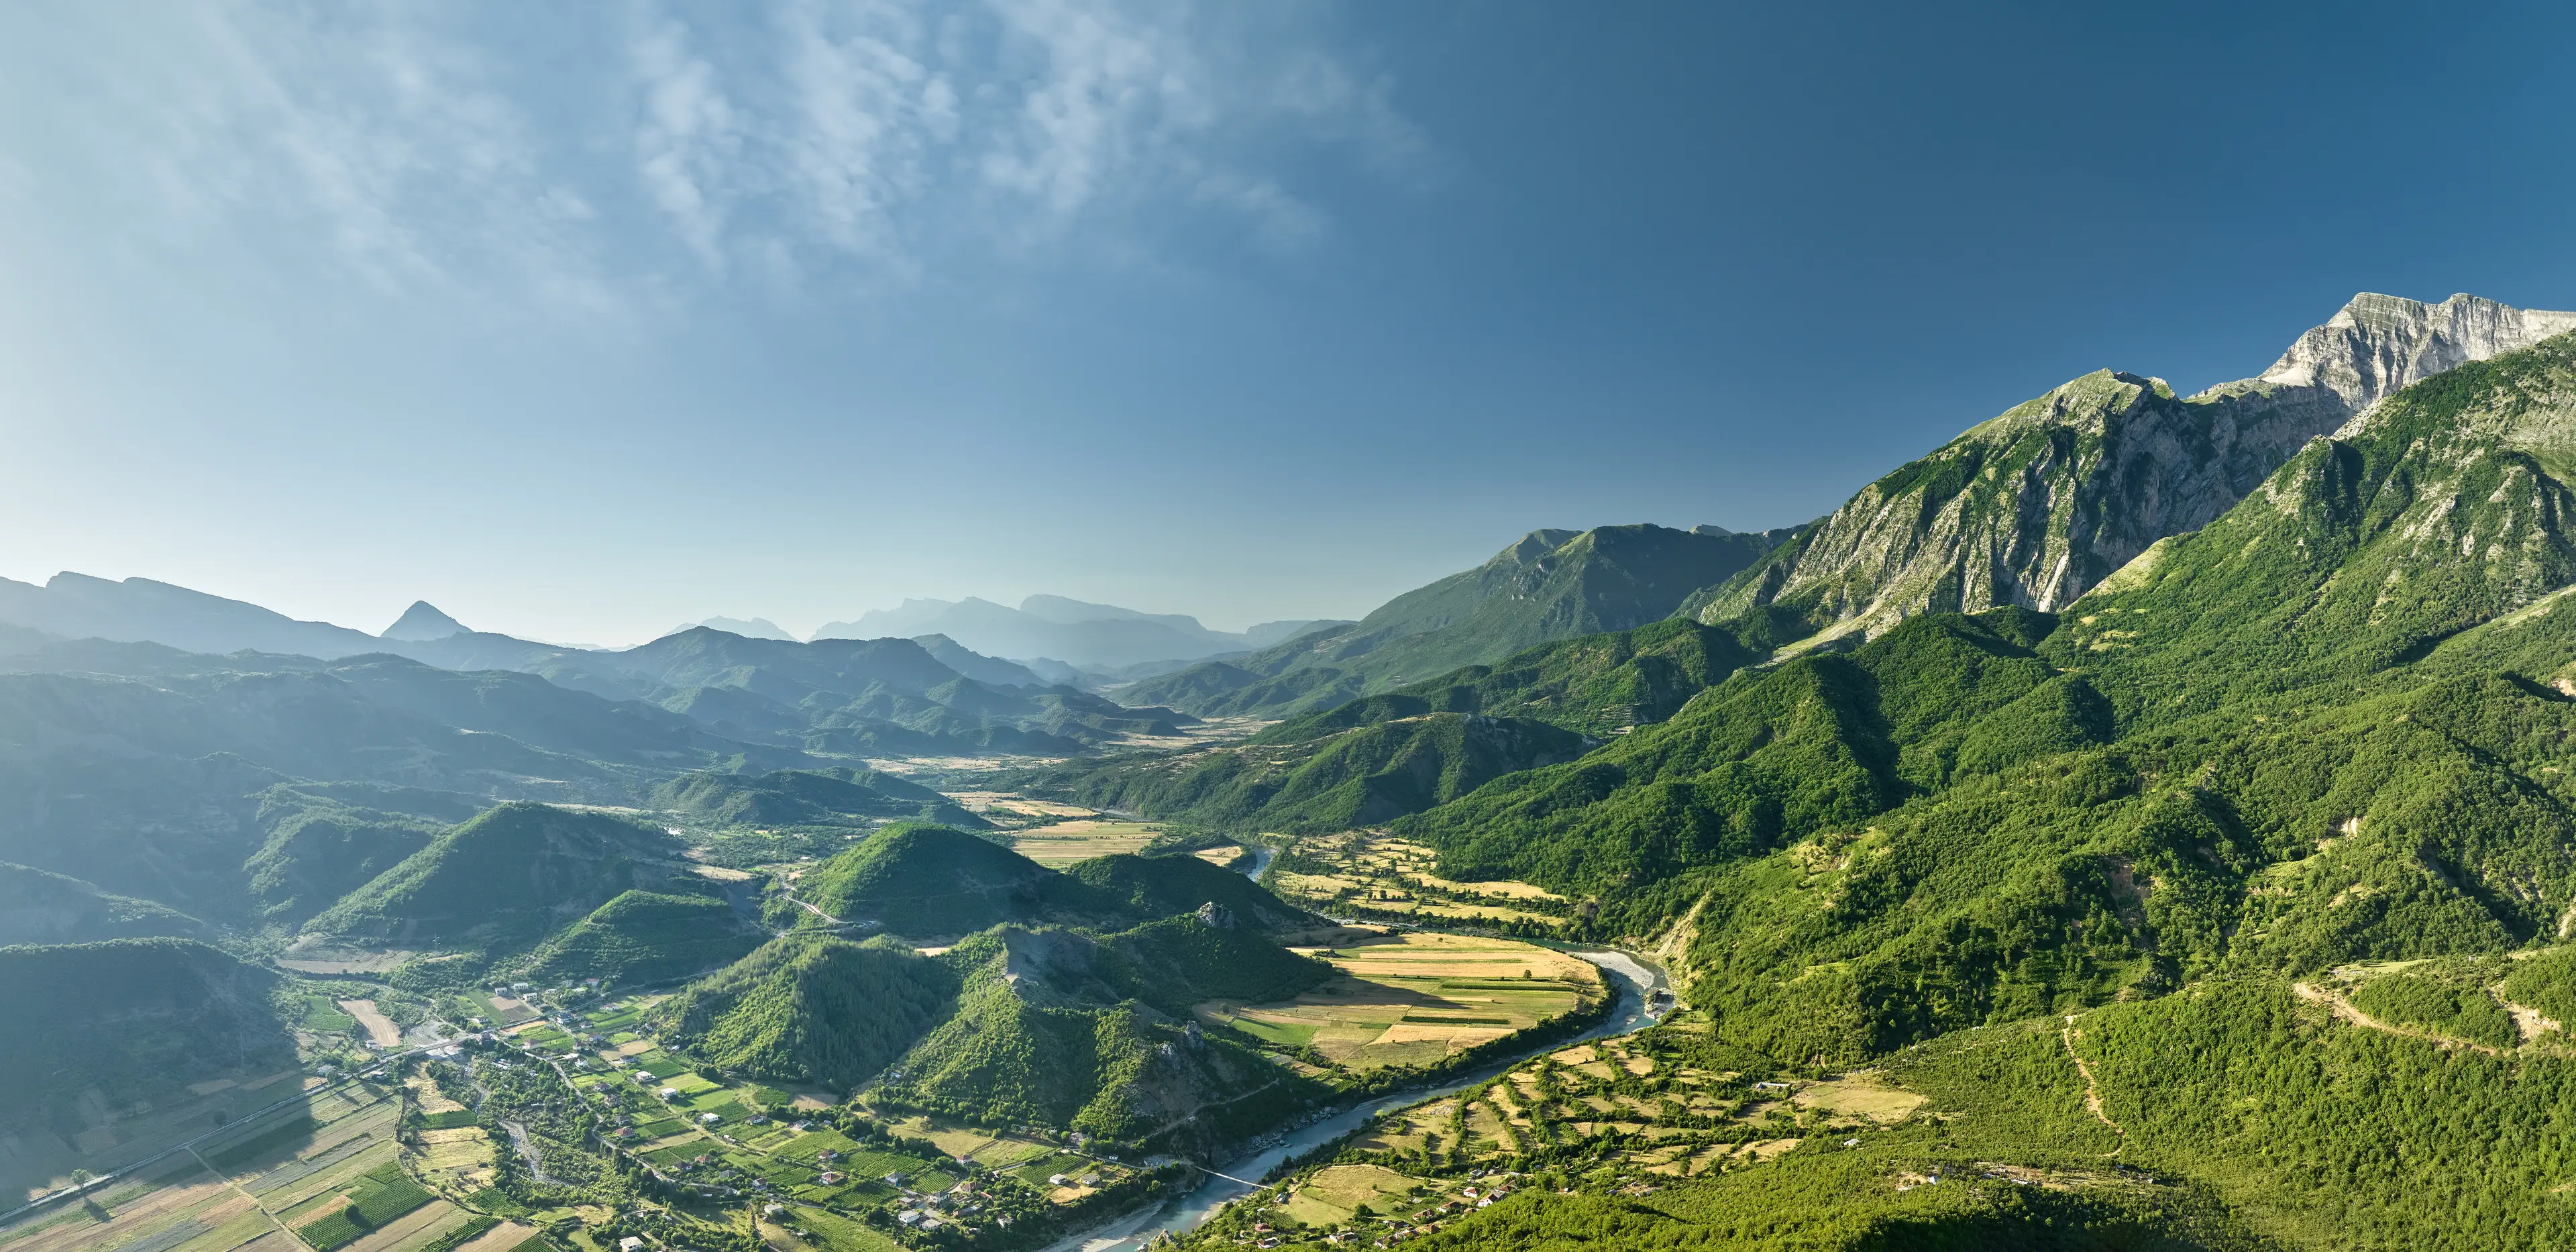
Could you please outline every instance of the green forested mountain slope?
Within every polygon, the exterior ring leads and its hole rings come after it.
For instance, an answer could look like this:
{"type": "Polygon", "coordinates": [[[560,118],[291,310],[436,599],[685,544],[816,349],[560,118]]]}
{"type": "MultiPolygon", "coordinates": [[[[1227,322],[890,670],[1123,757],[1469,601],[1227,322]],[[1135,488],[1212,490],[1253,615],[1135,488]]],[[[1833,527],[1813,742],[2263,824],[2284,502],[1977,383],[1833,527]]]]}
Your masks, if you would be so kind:
{"type": "Polygon", "coordinates": [[[13,1080],[0,1086],[0,1112],[14,1124],[82,1124],[73,1108],[84,1101],[115,1106],[169,1093],[218,1073],[293,1062],[294,1044],[269,999],[276,977],[192,939],[146,938],[84,944],[0,947],[0,1002],[10,1007],[0,1018],[0,1060],[13,1080]]]}
{"type": "Polygon", "coordinates": [[[1124,916],[1123,904],[1081,881],[1045,868],[1009,849],[966,832],[924,823],[895,823],[802,875],[795,892],[802,901],[843,922],[875,922],[891,933],[916,938],[960,935],[1007,921],[1032,921],[1044,918],[1115,918],[1124,916]]]}
{"type": "Polygon", "coordinates": [[[1189,855],[1148,857],[1129,854],[1113,854],[1075,863],[1062,872],[1116,901],[1136,917],[1161,918],[1192,912],[1211,902],[1230,912],[1241,925],[1257,930],[1275,932],[1301,930],[1319,924],[1320,919],[1283,901],[1247,876],[1189,855]]]}
{"type": "MultiPolygon", "coordinates": [[[[311,916],[419,851],[454,822],[472,816],[473,810],[442,813],[448,820],[351,804],[330,794],[281,783],[259,794],[252,822],[266,837],[242,867],[250,873],[249,888],[265,918],[293,922],[311,916]]],[[[414,792],[385,797],[433,811],[448,807],[414,792]]]]}
{"type": "Polygon", "coordinates": [[[663,893],[628,889],[579,920],[549,936],[511,969],[516,975],[551,986],[594,979],[626,986],[659,983],[704,973],[742,958],[761,944],[768,933],[738,917],[735,908],[719,895],[685,890],[692,885],[682,880],[663,893]]]}
{"type": "Polygon", "coordinates": [[[579,918],[627,890],[650,889],[689,873],[676,841],[663,830],[602,813],[572,811],[533,803],[503,804],[449,831],[308,922],[306,930],[321,935],[392,942],[499,942],[534,937],[579,918]]]}
{"type": "Polygon", "coordinates": [[[2410,387],[2335,438],[2316,440],[2237,507],[2202,531],[2170,539],[2058,617],[2015,610],[1915,617],[1849,655],[1806,656],[1727,680],[1673,717],[1570,765],[1505,779],[1402,827],[1442,844],[1453,876],[1510,872],[1600,898],[1604,927],[1642,932],[1680,915],[1693,999],[1714,1011],[1724,1037],[1776,1054],[1851,1065],[1951,1030],[2161,994],[2212,976],[2312,972],[2357,960],[2488,954],[2555,939],[2576,897],[2576,822],[2561,746],[2576,734],[2576,702],[2553,686],[2575,654],[2551,591],[2576,575],[2564,530],[2566,487],[2554,475],[2576,403],[2576,342],[2555,340],[2410,387]]]}
{"type": "Polygon", "coordinates": [[[1035,793],[1244,833],[1314,833],[1380,823],[1457,798],[1502,775],[1572,760],[1603,739],[1668,718],[1693,696],[1806,631],[1766,610],[1718,628],[1678,619],[1539,645],[1491,665],[1479,665],[1286,720],[1241,743],[1177,755],[1149,754],[1064,763],[1021,778],[1035,793]]]}
{"type": "Polygon", "coordinates": [[[164,906],[102,891],[93,884],[24,866],[0,863],[0,945],[89,943],[117,939],[161,936],[203,939],[211,936],[210,928],[198,920],[164,906]]]}
{"type": "Polygon", "coordinates": [[[932,790],[881,771],[838,767],[819,770],[783,770],[755,776],[706,771],[680,776],[656,787],[649,797],[652,804],[707,826],[763,826],[861,824],[872,818],[902,818],[924,820],[964,829],[988,829],[989,823],[932,790]]]}
{"type": "Polygon", "coordinates": [[[1474,877],[1526,877],[1594,892],[1658,882],[1691,867],[1721,863],[1870,815],[1963,774],[1988,772],[2035,752],[2071,748],[2109,735],[2108,708],[2081,678],[2059,676],[2029,649],[2049,619],[2008,608],[1970,619],[1947,615],[1909,621],[1853,654],[1804,657],[1736,677],[1697,696],[1669,721],[1641,729],[1575,762],[1511,776],[1401,823],[1398,829],[1436,841],[1457,873],[1474,877]]]}
{"type": "Polygon", "coordinates": [[[1135,684],[1117,693],[1124,703],[1164,705],[1203,715],[1245,713],[1273,715],[1319,709],[1470,666],[1496,662],[1539,644],[1586,634],[1625,630],[1664,618],[1696,589],[1722,580],[1777,546],[1789,531],[1737,534],[1707,528],[1692,532],[1637,525],[1533,532],[1482,565],[1397,597],[1350,627],[1313,631],[1266,650],[1135,684]]]}
{"type": "Polygon", "coordinates": [[[1886,475],[1768,560],[1692,597],[1683,612],[1714,623],[1766,604],[1794,609],[1828,632],[1879,631],[1906,614],[2017,605],[2055,610],[2071,602],[2158,538],[2204,525],[2232,506],[2311,439],[2331,432],[2400,388],[2464,363],[2525,347],[2576,325],[2576,315],[2519,310],[2464,295],[2433,305],[2365,293],[2301,340],[2263,375],[2179,398],[2159,380],[2105,370],[2079,378],[1971,429],[1932,454],[1886,475]]]}
{"type": "Polygon", "coordinates": [[[1293,742],[1255,742],[1182,755],[1115,758],[1099,763],[1075,762],[1035,772],[1021,783],[1034,794],[1059,796],[1084,804],[1245,832],[1319,833],[1378,823],[1463,795],[1493,777],[1578,756],[1590,741],[1546,723],[1459,713],[1439,713],[1380,722],[1293,742]]]}
{"type": "Polygon", "coordinates": [[[672,1045],[720,1069],[737,1069],[776,1081],[812,1083],[845,1092],[875,1075],[954,1008],[959,979],[950,964],[915,954],[908,947],[882,937],[861,942],[817,934],[790,934],[772,940],[722,972],[690,987],[664,1010],[672,1045]]]}
{"type": "Polygon", "coordinates": [[[1185,1018],[1189,1002],[1220,995],[1284,996],[1331,976],[1327,966],[1300,958],[1240,927],[1230,929],[1183,917],[1102,938],[1055,928],[1000,927],[962,942],[942,959],[963,973],[956,1013],[929,1031],[868,1093],[879,1107],[919,1108],[988,1122],[1032,1122],[1185,1151],[1238,1140],[1323,1097],[1323,1089],[1231,1041],[1203,1034],[1185,1018]]]}

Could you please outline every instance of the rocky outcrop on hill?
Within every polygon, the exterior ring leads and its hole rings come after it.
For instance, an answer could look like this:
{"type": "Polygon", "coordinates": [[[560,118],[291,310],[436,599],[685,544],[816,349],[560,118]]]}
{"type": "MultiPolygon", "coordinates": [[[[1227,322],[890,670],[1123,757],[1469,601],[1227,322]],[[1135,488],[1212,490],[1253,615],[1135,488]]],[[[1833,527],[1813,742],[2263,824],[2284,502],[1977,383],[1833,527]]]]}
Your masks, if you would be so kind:
{"type": "Polygon", "coordinates": [[[1797,611],[1825,637],[1877,633],[1913,613],[2017,605],[2047,610],[2070,603],[2161,537],[2202,527],[2241,499],[2314,437],[2336,431],[2406,384],[2576,328],[2576,313],[2522,310],[2463,294],[2434,305],[2365,292],[2299,340],[2264,374],[2178,398],[2162,380],[2106,370],[2083,376],[1969,430],[1940,449],[1874,482],[1804,535],[1733,578],[1694,596],[1681,612],[1712,624],[1770,604],[1797,611]]]}

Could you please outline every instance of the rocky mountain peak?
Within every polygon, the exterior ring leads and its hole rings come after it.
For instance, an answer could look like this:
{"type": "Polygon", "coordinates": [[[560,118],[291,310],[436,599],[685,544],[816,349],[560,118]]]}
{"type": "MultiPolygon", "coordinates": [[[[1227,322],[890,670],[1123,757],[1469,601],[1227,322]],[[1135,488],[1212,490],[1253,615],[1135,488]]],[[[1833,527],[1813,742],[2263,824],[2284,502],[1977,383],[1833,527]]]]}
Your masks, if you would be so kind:
{"type": "Polygon", "coordinates": [[[2321,387],[2336,393],[2356,416],[2398,389],[2464,364],[2531,346],[2541,340],[2576,328],[2576,313],[2520,309],[2462,292],[2434,305],[2376,293],[2359,293],[2327,322],[2306,332],[2258,379],[2277,386],[2321,387]]]}
{"type": "Polygon", "coordinates": [[[2520,309],[2462,294],[2434,305],[2366,292],[2303,336],[2266,373],[2180,398],[2160,379],[2105,369],[2079,377],[1967,431],[1940,449],[1872,483],[1789,547],[1686,602],[1683,610],[1710,624],[1767,604],[1793,608],[1824,637],[1878,632],[1917,612],[1978,610],[2008,604],[2051,611],[2070,603],[2163,536],[2200,528],[2226,511],[2312,440],[2344,429],[2401,388],[2466,363],[2525,348],[2576,326],[2576,314],[2520,309]]]}

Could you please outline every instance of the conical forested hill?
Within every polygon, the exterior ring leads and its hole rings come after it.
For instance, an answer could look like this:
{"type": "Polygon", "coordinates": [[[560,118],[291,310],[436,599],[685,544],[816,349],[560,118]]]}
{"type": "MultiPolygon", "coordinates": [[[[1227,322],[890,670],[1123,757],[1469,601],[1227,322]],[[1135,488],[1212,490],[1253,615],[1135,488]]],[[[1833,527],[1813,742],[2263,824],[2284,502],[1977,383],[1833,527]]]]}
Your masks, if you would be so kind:
{"type": "Polygon", "coordinates": [[[878,924],[890,933],[916,938],[957,936],[1005,922],[1050,919],[1119,919],[1129,917],[1120,903],[1078,880],[1046,868],[1001,845],[952,828],[920,823],[895,823],[805,874],[795,889],[800,900],[843,922],[878,924]]]}
{"type": "Polygon", "coordinates": [[[393,942],[494,942],[534,937],[580,917],[628,890],[653,888],[689,872],[676,841],[663,830],[605,814],[569,810],[531,803],[501,805],[451,830],[314,918],[305,928],[314,934],[393,942]]]}
{"type": "Polygon", "coordinates": [[[779,1081],[811,1083],[845,1091],[875,1075],[953,1010],[959,979],[950,964],[915,954],[908,947],[882,937],[862,942],[815,934],[789,934],[775,939],[677,997],[665,1013],[671,1044],[706,1063],[779,1081]]]}

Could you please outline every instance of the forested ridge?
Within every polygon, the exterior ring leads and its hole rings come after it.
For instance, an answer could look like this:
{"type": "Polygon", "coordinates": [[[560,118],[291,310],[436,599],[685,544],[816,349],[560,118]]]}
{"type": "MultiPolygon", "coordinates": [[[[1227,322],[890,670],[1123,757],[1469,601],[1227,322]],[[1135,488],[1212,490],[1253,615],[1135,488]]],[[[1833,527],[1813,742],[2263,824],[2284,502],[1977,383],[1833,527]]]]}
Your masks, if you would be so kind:
{"type": "MultiPolygon", "coordinates": [[[[1843,1145],[1812,1138],[1778,1162],[1641,1196],[1525,1195],[1435,1235],[1431,1247],[2550,1247],[2576,1237],[2562,1191],[2576,1165],[2565,1100],[2576,950],[2561,948],[2576,901],[2576,622],[2562,590],[2576,574],[2566,473],[2576,446],[2576,343],[2564,337],[2418,382],[2330,437],[2313,439],[2207,526],[2165,538],[2060,611],[1917,612],[1872,633],[1771,647],[1708,675],[1669,712],[1572,760],[1507,775],[1390,824],[1393,834],[1434,846],[1447,879],[1519,878],[1588,903],[1572,932],[1663,945],[1711,1037],[1818,1075],[1869,1069],[1934,1097],[1927,1113],[1843,1145]],[[2048,1187],[1991,1174],[2000,1165],[2055,1172],[2048,1187]]],[[[1379,696],[1273,727],[1279,740],[1413,709],[1379,696]]],[[[1759,618],[1708,626],[1736,638],[1803,625],[1776,603],[1759,618]]]]}

